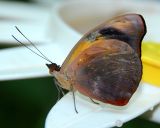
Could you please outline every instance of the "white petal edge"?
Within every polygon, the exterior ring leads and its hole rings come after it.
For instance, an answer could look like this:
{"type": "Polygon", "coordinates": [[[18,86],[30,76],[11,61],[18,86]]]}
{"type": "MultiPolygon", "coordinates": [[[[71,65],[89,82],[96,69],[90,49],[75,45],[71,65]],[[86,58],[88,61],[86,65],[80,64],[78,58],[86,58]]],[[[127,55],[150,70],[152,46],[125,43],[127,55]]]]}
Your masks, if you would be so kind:
{"type": "Polygon", "coordinates": [[[121,125],[124,123],[129,121],[139,116],[145,112],[149,110],[155,106],[159,103],[160,103],[160,89],[158,88],[145,83],[143,83],[134,95],[130,102],[127,106],[123,107],[114,107],[110,105],[104,105],[106,104],[98,105],[94,104],[91,102],[87,100],[80,95],[76,93],[76,105],[79,113],[77,115],[75,111],[74,112],[73,104],[73,100],[71,92],[64,96],[50,111],[47,117],[46,121],[45,128],[75,128],[86,128],[90,127],[95,128],[106,128],[121,125]]]}

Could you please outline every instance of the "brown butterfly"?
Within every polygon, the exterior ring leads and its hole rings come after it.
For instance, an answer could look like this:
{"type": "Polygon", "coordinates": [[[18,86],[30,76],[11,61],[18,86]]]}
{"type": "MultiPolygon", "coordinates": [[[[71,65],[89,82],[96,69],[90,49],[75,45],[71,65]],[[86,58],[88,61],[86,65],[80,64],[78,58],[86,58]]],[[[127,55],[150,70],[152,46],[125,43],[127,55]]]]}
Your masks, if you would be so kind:
{"type": "Polygon", "coordinates": [[[72,91],[73,95],[76,90],[92,99],[118,106],[122,106],[127,104],[132,96],[136,90],[138,86],[142,76],[141,48],[141,42],[143,38],[146,33],[146,27],[144,19],[141,15],[137,14],[127,14],[125,15],[121,15],[103,23],[87,33],[81,38],[71,51],[68,56],[65,60],[61,67],[54,63],[48,64],[47,65],[51,74],[53,75],[57,82],[59,87],[72,91]]]}

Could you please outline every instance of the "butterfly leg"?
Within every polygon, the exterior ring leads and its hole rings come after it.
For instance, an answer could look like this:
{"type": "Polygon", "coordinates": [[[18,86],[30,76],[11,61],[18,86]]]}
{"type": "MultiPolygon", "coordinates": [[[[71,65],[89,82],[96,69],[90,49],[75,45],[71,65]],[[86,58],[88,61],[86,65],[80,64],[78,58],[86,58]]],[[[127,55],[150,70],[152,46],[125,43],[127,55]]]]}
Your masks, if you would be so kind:
{"type": "Polygon", "coordinates": [[[61,93],[64,97],[65,94],[62,88],[59,86],[60,84],[54,77],[53,79],[54,85],[55,85],[58,92],[58,94],[57,103],[60,99],[61,97],[61,93]]]}
{"type": "Polygon", "coordinates": [[[91,101],[95,104],[99,105],[100,104],[94,101],[94,100],[89,97],[91,101]]]}
{"type": "Polygon", "coordinates": [[[77,108],[76,108],[75,95],[73,87],[73,85],[69,86],[71,87],[70,90],[72,93],[74,105],[75,112],[78,114],[77,108]]]}

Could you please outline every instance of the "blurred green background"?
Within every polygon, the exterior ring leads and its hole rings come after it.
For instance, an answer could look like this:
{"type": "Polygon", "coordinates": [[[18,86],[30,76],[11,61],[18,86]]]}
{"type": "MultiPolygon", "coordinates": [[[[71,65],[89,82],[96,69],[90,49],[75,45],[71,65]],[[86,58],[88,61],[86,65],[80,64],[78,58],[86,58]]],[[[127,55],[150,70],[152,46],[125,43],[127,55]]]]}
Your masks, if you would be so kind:
{"type": "Polygon", "coordinates": [[[54,87],[52,82],[52,78],[39,78],[37,79],[20,80],[8,81],[0,82],[0,128],[43,128],[47,114],[53,105],[55,104],[57,96],[56,92],[56,88],[54,87]]]}
{"type": "MultiPolygon", "coordinates": [[[[46,77],[44,78],[39,78],[20,80],[6,81],[0,82],[0,128],[44,128],[45,120],[47,115],[49,111],[55,103],[57,99],[57,91],[54,85],[53,86],[53,81],[51,77],[46,77]]],[[[140,118],[137,118],[133,120],[125,124],[124,124],[122,128],[139,128],[137,127],[146,128],[159,128],[160,126],[160,125],[140,118]]],[[[5,46],[0,45],[0,49],[2,49],[10,47],[16,47],[14,46],[5,46]]],[[[30,0],[23,0],[23,1],[28,2],[32,0],[30,0]]],[[[18,1],[22,1],[22,0],[18,0],[18,1]]],[[[9,0],[12,1],[14,0],[9,0]]]]}

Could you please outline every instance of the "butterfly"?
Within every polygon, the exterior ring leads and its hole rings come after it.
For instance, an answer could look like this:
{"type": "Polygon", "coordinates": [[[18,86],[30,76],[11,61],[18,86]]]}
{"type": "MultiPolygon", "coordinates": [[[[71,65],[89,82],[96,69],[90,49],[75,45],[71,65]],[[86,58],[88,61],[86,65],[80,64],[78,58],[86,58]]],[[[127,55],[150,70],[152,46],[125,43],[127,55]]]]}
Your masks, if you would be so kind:
{"type": "MultiPolygon", "coordinates": [[[[141,48],[141,44],[142,40],[146,33],[146,26],[145,21],[142,15],[138,14],[125,14],[113,18],[99,25],[84,35],[77,43],[73,48],[61,66],[57,65],[58,64],[52,62],[40,52],[41,55],[37,54],[51,63],[46,65],[49,69],[49,71],[53,76],[59,88],[66,89],[73,92],[74,100],[75,104],[75,97],[74,92],[77,91],[86,96],[90,98],[92,101],[97,100],[105,103],[114,105],[119,106],[123,106],[127,104],[138,87],[142,76],[141,48]]],[[[20,32],[22,31],[17,28],[20,32]]],[[[13,36],[16,40],[18,39],[13,36]]],[[[75,106],[76,113],[77,111],[75,106]]]]}

